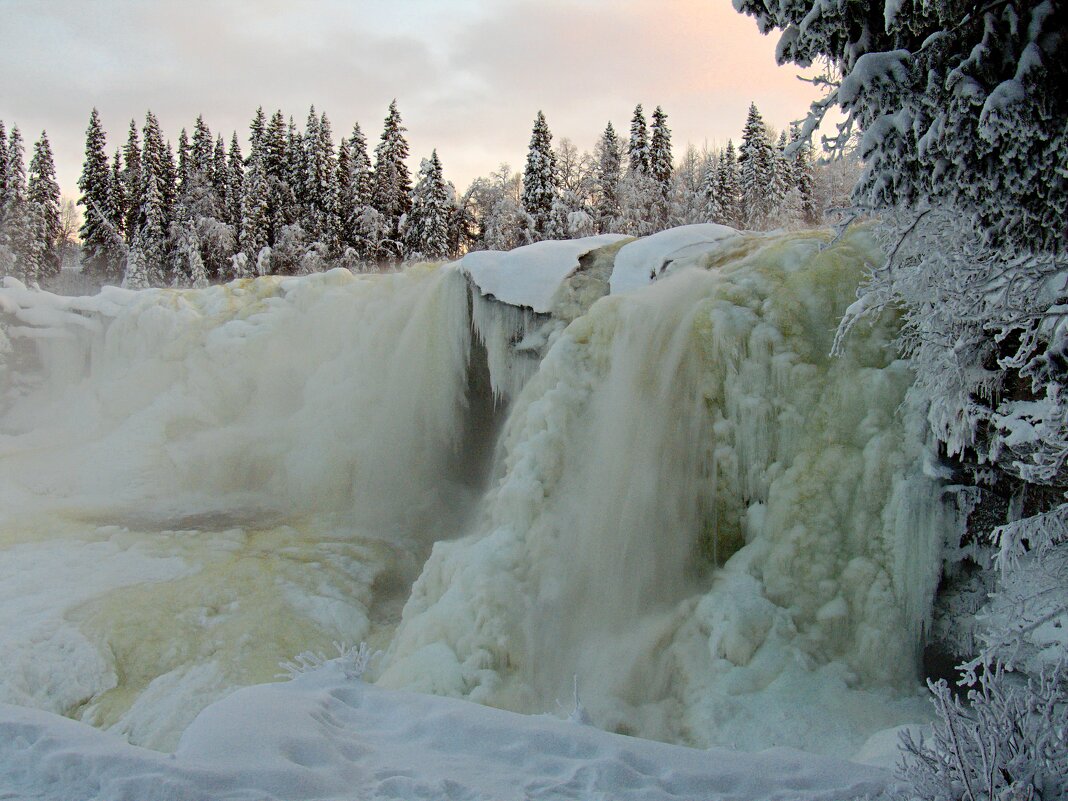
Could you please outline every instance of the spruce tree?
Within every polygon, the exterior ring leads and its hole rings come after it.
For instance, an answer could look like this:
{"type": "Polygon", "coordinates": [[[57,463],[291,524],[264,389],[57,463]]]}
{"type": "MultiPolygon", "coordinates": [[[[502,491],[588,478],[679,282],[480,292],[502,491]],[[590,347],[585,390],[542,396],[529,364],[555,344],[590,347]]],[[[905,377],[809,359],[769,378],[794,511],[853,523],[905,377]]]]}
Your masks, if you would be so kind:
{"type": "Polygon", "coordinates": [[[113,238],[111,212],[111,176],[108,159],[105,149],[106,138],[100,122],[98,111],[95,107],[91,113],[86,136],[85,159],[78,186],[82,194],[77,203],[84,208],[83,221],[80,231],[83,271],[99,280],[105,280],[113,268],[110,262],[113,253],[113,238]]]}
{"type": "Polygon", "coordinates": [[[127,142],[123,150],[124,172],[124,195],[127,201],[124,229],[127,242],[132,244],[138,229],[140,212],[142,183],[141,176],[141,149],[137,125],[135,121],[131,119],[127,142]]]}
{"type": "Polygon", "coordinates": [[[221,133],[216,136],[212,164],[212,187],[214,204],[217,218],[228,224],[234,224],[230,216],[230,208],[228,200],[229,171],[228,167],[226,145],[221,133]]]}
{"type": "Polygon", "coordinates": [[[739,205],[738,170],[734,145],[731,139],[728,143],[719,161],[716,189],[717,203],[719,208],[720,218],[713,221],[734,227],[741,226],[739,205]]]}
{"type": "Polygon", "coordinates": [[[268,245],[270,226],[268,199],[268,185],[262,160],[262,150],[258,150],[252,157],[244,174],[242,190],[240,243],[242,252],[246,255],[249,265],[256,265],[261,250],[268,245]]]}
{"type": "Polygon", "coordinates": [[[814,196],[814,173],[811,143],[809,139],[802,140],[801,125],[795,122],[791,129],[791,141],[794,151],[792,158],[792,168],[794,184],[799,197],[799,209],[802,222],[806,225],[813,226],[819,223],[819,215],[814,196]]]}
{"type": "Polygon", "coordinates": [[[651,140],[649,155],[649,169],[658,186],[665,197],[669,194],[673,169],[671,145],[671,133],[667,125],[667,116],[658,105],[652,116],[651,140]]]}
{"type": "Polygon", "coordinates": [[[135,241],[150,285],[159,286],[165,283],[165,266],[167,262],[169,218],[168,199],[174,192],[174,168],[155,115],[149,110],[142,133],[143,141],[140,170],[141,180],[138,197],[140,201],[137,207],[135,241]]]}
{"type": "Polygon", "coordinates": [[[228,156],[227,175],[227,194],[228,220],[240,237],[242,225],[241,219],[242,199],[242,190],[244,170],[243,161],[239,142],[235,130],[232,134],[228,156]]]}
{"type": "Polygon", "coordinates": [[[374,186],[374,176],[366,140],[358,123],[353,126],[348,145],[353,215],[345,224],[359,261],[365,263],[372,261],[375,257],[374,248],[370,243],[375,239],[374,222],[378,216],[372,208],[372,202],[374,186]]]}
{"type": "Polygon", "coordinates": [[[108,256],[106,260],[107,270],[103,280],[109,283],[117,283],[121,282],[126,250],[124,242],[125,224],[129,202],[126,192],[126,182],[122,160],[121,149],[117,148],[112,161],[108,185],[108,202],[106,216],[109,232],[107,247],[108,256]]]}
{"type": "Polygon", "coordinates": [[[8,194],[8,179],[9,167],[7,133],[4,124],[0,120],[0,246],[4,246],[3,235],[3,227],[5,210],[8,194]]]}
{"type": "MultiPolygon", "coordinates": [[[[272,244],[276,241],[282,227],[298,222],[302,216],[303,188],[305,169],[304,141],[291,116],[288,122],[286,138],[285,160],[281,167],[284,173],[284,179],[276,184],[272,179],[271,184],[272,201],[271,206],[272,244]],[[279,193],[274,197],[275,192],[279,193]]],[[[267,173],[269,180],[271,175],[267,173]]]]}
{"type": "Polygon", "coordinates": [[[31,207],[34,220],[35,251],[37,262],[36,267],[40,279],[50,279],[58,275],[61,266],[58,245],[60,230],[60,190],[56,180],[53,156],[46,132],[42,131],[40,139],[35,143],[33,156],[30,163],[27,198],[31,207]]]}
{"type": "Polygon", "coordinates": [[[351,182],[357,206],[365,206],[371,204],[373,192],[373,172],[365,138],[358,123],[355,123],[349,140],[352,176],[351,182]]]}
{"type": "Polygon", "coordinates": [[[342,250],[356,247],[355,226],[357,218],[357,212],[352,183],[352,174],[351,153],[348,140],[342,137],[337,152],[337,210],[339,226],[339,244],[342,250]]]}
{"type": "Polygon", "coordinates": [[[381,217],[382,235],[386,258],[396,260],[400,258],[403,245],[400,240],[400,230],[402,219],[411,209],[411,177],[405,162],[409,153],[400,116],[395,99],[390,104],[379,143],[375,150],[375,162],[372,193],[372,205],[381,217]]]}
{"type": "Polygon", "coordinates": [[[536,117],[532,132],[523,179],[522,206],[533,221],[533,231],[536,239],[544,239],[548,237],[554,202],[557,195],[557,182],[555,157],[552,147],[552,136],[548,128],[543,112],[539,110],[536,117]]]}
{"type": "Polygon", "coordinates": [[[647,173],[650,166],[650,159],[648,138],[646,122],[641,103],[635,107],[631,123],[630,136],[628,147],[629,167],[630,173],[647,173]]]}
{"type": "Polygon", "coordinates": [[[191,148],[186,130],[183,126],[179,134],[177,156],[178,161],[176,182],[181,193],[185,194],[190,191],[190,172],[191,148]]]}
{"type": "Polygon", "coordinates": [[[598,189],[595,211],[597,229],[601,234],[613,231],[621,214],[620,198],[621,162],[620,142],[610,121],[596,147],[596,177],[598,189]]]}
{"type": "Polygon", "coordinates": [[[775,173],[775,150],[769,141],[767,128],[755,104],[751,104],[743,133],[743,139],[739,152],[739,214],[741,226],[752,229],[760,229],[766,225],[773,210],[775,173]]]}
{"type": "Polygon", "coordinates": [[[36,220],[27,199],[27,190],[23,140],[17,125],[12,125],[7,145],[7,195],[5,204],[4,225],[7,245],[14,259],[14,271],[25,283],[30,284],[38,280],[37,269],[38,255],[35,251],[36,239],[36,220]]]}
{"type": "Polygon", "coordinates": [[[337,164],[334,155],[331,126],[325,114],[317,117],[312,106],[304,136],[305,156],[305,169],[303,193],[304,203],[303,227],[311,240],[321,242],[331,254],[336,254],[340,245],[338,214],[337,164]]]}
{"type": "Polygon", "coordinates": [[[703,201],[703,213],[704,221],[712,223],[723,223],[723,209],[719,195],[718,169],[713,163],[709,162],[701,187],[701,193],[703,201]]]}
{"type": "Polygon", "coordinates": [[[413,205],[407,221],[405,236],[407,256],[436,261],[446,259],[449,254],[449,199],[441,164],[435,149],[430,159],[422,161],[417,184],[413,192],[413,205]]]}
{"type": "Polygon", "coordinates": [[[260,150],[263,145],[265,131],[267,126],[265,114],[262,106],[259,106],[249,126],[249,130],[250,152],[248,158],[250,162],[256,155],[260,154],[260,150]]]}
{"type": "Polygon", "coordinates": [[[196,227],[195,222],[184,204],[180,204],[176,212],[175,226],[176,232],[176,239],[172,272],[172,286],[179,287],[205,288],[209,284],[201,252],[201,244],[196,227]]]}

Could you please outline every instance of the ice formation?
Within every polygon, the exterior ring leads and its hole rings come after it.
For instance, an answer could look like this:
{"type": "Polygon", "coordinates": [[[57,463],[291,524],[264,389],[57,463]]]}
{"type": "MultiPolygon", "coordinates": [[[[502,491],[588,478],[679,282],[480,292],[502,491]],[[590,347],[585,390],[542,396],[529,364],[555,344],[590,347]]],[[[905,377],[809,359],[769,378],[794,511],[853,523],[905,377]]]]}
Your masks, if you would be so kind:
{"type": "Polygon", "coordinates": [[[3,410],[0,425],[0,620],[7,669],[0,678],[0,700],[36,706],[112,728],[138,743],[170,749],[198,710],[238,686],[272,680],[279,660],[338,641],[367,640],[387,652],[373,677],[380,685],[456,696],[524,712],[548,712],[577,685],[595,726],[694,745],[792,746],[847,755],[874,731],[927,717],[916,683],[916,651],[937,577],[939,548],[951,524],[936,481],[923,473],[924,449],[903,400],[912,377],[890,344],[897,324],[889,315],[852,332],[841,357],[828,357],[835,328],[876,250],[861,232],[827,249],[823,234],[751,235],[718,228],[653,241],[652,285],[595,300],[643,250],[637,243],[569,243],[540,286],[482,265],[478,276],[456,264],[373,277],[338,271],[296,279],[261,278],[198,291],[105,292],[94,298],[64,299],[9,284],[0,292],[3,410]]]}

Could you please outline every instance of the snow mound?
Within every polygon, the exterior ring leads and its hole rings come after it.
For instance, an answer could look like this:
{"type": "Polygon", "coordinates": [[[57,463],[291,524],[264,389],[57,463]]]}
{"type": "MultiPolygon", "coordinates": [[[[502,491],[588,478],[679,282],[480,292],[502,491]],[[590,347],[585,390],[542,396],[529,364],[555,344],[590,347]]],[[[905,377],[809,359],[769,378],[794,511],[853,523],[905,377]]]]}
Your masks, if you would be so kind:
{"type": "Polygon", "coordinates": [[[610,291],[614,294],[646,286],[657,278],[672,261],[712,251],[724,242],[742,236],[737,230],[720,224],[707,223],[682,226],[665,230],[624,245],[616,256],[615,265],[610,281],[610,291]]]}
{"type": "Polygon", "coordinates": [[[173,756],[133,747],[114,736],[44,712],[0,704],[0,788],[16,797],[41,801],[68,801],[73,798],[211,801],[234,799],[433,799],[437,801],[476,801],[509,798],[568,800],[663,801],[690,798],[755,801],[772,798],[843,799],[875,795],[887,788],[889,774],[879,769],[782,749],[752,755],[723,750],[702,751],[625,737],[549,717],[528,717],[459,701],[381,689],[346,678],[344,668],[334,661],[287,683],[247,687],[205,709],[185,732],[173,756]]]}
{"type": "Polygon", "coordinates": [[[464,256],[460,263],[464,273],[468,275],[484,296],[492,296],[499,302],[530,309],[535,312],[546,313],[550,311],[552,298],[560,284],[577,267],[582,256],[594,250],[627,238],[617,234],[607,234],[574,240],[543,241],[508,251],[475,251],[464,256]]]}

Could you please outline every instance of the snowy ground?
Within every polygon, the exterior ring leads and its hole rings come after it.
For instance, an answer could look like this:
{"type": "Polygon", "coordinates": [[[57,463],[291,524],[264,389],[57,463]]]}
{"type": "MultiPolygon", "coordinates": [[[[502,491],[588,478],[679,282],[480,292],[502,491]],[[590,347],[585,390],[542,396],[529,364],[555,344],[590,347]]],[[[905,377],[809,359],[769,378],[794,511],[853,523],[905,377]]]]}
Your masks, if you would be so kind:
{"type": "Polygon", "coordinates": [[[718,749],[703,751],[609,734],[575,722],[544,716],[524,716],[456,700],[381,689],[346,676],[344,665],[337,660],[287,683],[256,686],[240,690],[204,710],[183,735],[174,754],[163,754],[130,745],[115,736],[39,710],[0,705],[0,798],[33,801],[105,800],[110,801],[222,801],[226,799],[388,799],[449,801],[559,799],[620,801],[822,799],[833,801],[876,796],[889,785],[886,770],[780,748],[754,754],[718,749]]]}

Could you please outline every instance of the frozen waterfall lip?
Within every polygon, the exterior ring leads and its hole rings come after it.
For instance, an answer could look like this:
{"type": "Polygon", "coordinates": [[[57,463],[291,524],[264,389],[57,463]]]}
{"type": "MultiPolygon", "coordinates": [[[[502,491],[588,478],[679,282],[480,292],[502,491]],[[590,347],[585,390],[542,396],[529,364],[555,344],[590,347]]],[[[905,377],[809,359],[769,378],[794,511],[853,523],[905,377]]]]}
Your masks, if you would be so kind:
{"type": "Polygon", "coordinates": [[[665,264],[682,256],[695,254],[708,250],[718,243],[741,236],[741,232],[727,226],[710,223],[703,223],[668,229],[624,245],[617,253],[613,271],[610,278],[610,293],[617,294],[647,286],[662,270],[665,264]]]}
{"type": "Polygon", "coordinates": [[[537,313],[549,313],[553,296],[559,286],[578,265],[581,257],[595,250],[628,238],[620,234],[606,234],[574,240],[547,240],[507,251],[476,251],[466,254],[460,262],[460,268],[480,290],[483,296],[492,296],[501,302],[514,306],[528,308],[537,313]]]}

